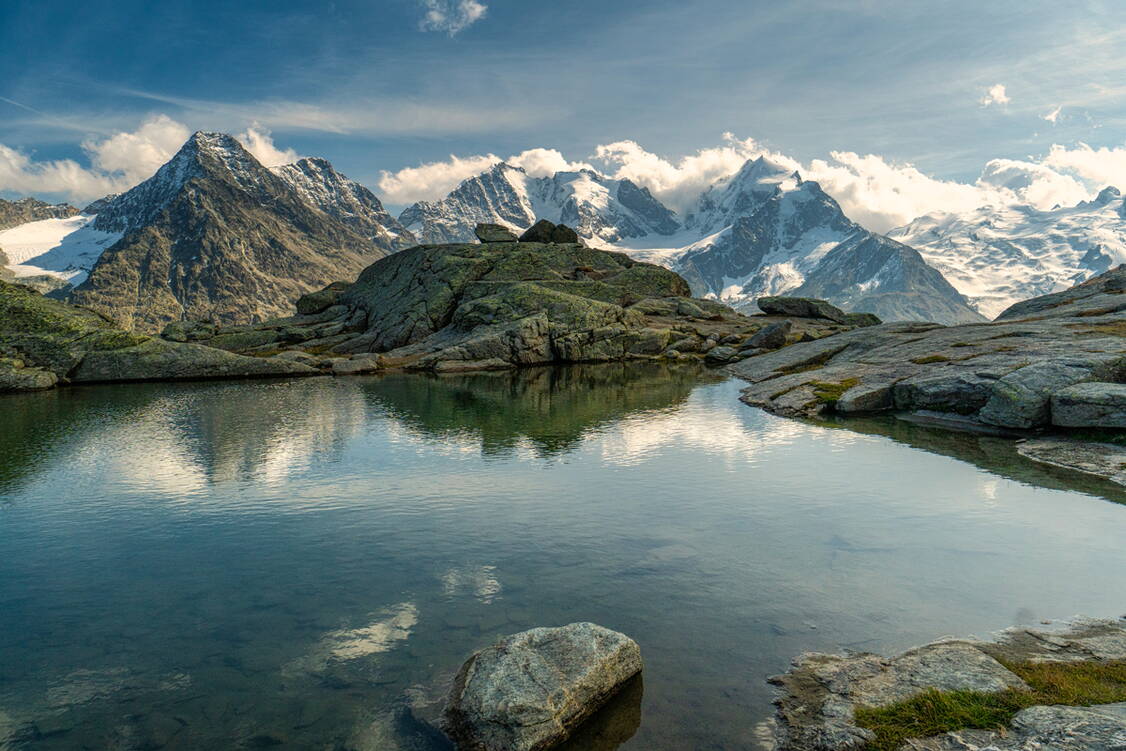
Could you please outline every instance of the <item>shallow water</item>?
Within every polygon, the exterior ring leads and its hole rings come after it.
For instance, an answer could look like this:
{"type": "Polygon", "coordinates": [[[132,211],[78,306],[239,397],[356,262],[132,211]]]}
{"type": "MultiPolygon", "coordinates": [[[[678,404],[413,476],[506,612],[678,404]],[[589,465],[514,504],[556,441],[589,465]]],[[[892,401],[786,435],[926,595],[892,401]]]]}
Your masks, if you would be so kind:
{"type": "Polygon", "coordinates": [[[739,383],[700,373],[639,366],[603,366],[439,378],[417,375],[266,382],[91,387],[0,399],[0,749],[175,748],[440,749],[403,710],[404,697],[430,696],[469,653],[503,633],[587,619],[628,633],[642,644],[645,678],[578,747],[641,749],[728,749],[752,747],[757,723],[769,715],[771,694],[764,680],[802,650],[899,649],[946,634],[986,633],[1015,623],[1085,614],[1117,617],[1126,607],[1126,508],[1114,487],[1023,462],[1003,440],[942,433],[889,421],[852,424],[863,432],[775,418],[737,402],[739,383]]]}

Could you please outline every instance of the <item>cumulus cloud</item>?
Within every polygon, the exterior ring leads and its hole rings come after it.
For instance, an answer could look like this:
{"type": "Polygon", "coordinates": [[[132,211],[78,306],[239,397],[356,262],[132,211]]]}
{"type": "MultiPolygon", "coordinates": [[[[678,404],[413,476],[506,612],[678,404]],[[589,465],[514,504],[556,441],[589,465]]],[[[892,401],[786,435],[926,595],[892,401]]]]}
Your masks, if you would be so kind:
{"type": "Polygon", "coordinates": [[[1097,189],[1110,185],[1126,190],[1126,146],[1093,148],[1085,143],[1079,143],[1076,147],[1070,148],[1057,144],[1052,146],[1048,155],[1042,162],[1049,167],[1072,173],[1097,189]]]}
{"type": "Polygon", "coordinates": [[[987,107],[995,104],[1000,105],[1007,105],[1011,100],[1006,91],[1006,87],[1002,84],[998,83],[988,88],[985,94],[979,101],[982,106],[987,107]]]}
{"type": "Polygon", "coordinates": [[[1062,106],[1058,106],[1041,117],[1043,119],[1055,125],[1059,118],[1062,110],[1062,106]]]}
{"type": "Polygon", "coordinates": [[[285,149],[280,149],[275,145],[270,131],[255,122],[248,127],[246,131],[236,137],[250,153],[261,163],[267,167],[273,167],[285,164],[291,164],[300,158],[296,151],[291,148],[285,149]]]}
{"type": "Polygon", "coordinates": [[[61,196],[70,201],[82,202],[127,189],[149,176],[175,153],[190,134],[187,127],[162,114],[145,120],[135,131],[122,131],[100,139],[88,139],[81,144],[90,164],[86,167],[71,159],[51,160],[36,160],[30,155],[0,144],[0,190],[21,194],[47,194],[61,196]]]}
{"type": "MultiPolygon", "coordinates": [[[[697,196],[712,183],[735,172],[749,160],[769,152],[753,139],[739,139],[730,133],[724,133],[722,145],[698,150],[693,154],[670,160],[645,150],[634,141],[626,140],[598,146],[593,157],[608,174],[616,178],[626,178],[649,189],[659,200],[680,213],[685,212],[697,196]]],[[[797,168],[797,162],[777,154],[771,156],[797,168]]]]}
{"type": "Polygon", "coordinates": [[[485,17],[488,9],[485,4],[476,0],[420,0],[424,13],[419,25],[420,30],[445,32],[451,37],[485,17]]]}
{"type": "Polygon", "coordinates": [[[389,203],[403,205],[425,200],[437,200],[443,198],[463,180],[480,174],[502,161],[525,170],[531,177],[546,177],[561,171],[572,171],[592,168],[588,163],[568,161],[558,149],[534,148],[503,159],[493,154],[460,157],[452,155],[448,160],[425,163],[415,167],[408,167],[396,172],[383,171],[377,185],[382,197],[389,203]]]}
{"type": "MultiPolygon", "coordinates": [[[[0,190],[22,195],[42,195],[57,196],[76,203],[87,202],[110,193],[121,192],[148,178],[175,154],[192,133],[190,127],[165,115],[157,115],[144,120],[135,130],[117,132],[105,137],[87,139],[80,144],[88,161],[87,166],[73,159],[37,160],[32,156],[0,143],[0,190]]],[[[300,157],[293,149],[281,149],[274,144],[270,131],[255,123],[237,137],[256,158],[267,166],[289,163],[300,157]]]]}

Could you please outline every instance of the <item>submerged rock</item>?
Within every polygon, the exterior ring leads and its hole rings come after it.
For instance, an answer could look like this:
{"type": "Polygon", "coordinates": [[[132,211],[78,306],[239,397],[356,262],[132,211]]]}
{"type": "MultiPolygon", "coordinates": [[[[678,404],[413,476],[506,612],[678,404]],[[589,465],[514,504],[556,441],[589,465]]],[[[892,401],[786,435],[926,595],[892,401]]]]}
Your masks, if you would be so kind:
{"type": "Polygon", "coordinates": [[[479,751],[543,751],[563,742],[586,720],[618,693],[628,681],[643,670],[639,646],[631,638],[592,623],[576,623],[557,628],[538,628],[512,635],[471,656],[455,679],[443,717],[443,729],[460,749],[479,751]]]}

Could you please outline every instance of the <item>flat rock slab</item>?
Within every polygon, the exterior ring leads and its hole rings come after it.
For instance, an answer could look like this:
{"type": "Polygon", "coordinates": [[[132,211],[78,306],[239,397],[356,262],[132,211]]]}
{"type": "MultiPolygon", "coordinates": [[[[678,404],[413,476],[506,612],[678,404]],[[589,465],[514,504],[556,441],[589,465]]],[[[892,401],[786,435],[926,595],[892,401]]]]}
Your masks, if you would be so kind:
{"type": "Polygon", "coordinates": [[[1054,438],[1041,438],[1023,441],[1017,444],[1017,451],[1023,456],[1037,462],[1106,478],[1121,485],[1126,485],[1126,447],[1110,444],[1054,438]]]}
{"type": "Polygon", "coordinates": [[[636,642],[622,634],[591,623],[576,623],[556,628],[538,628],[508,636],[470,657],[457,675],[444,712],[442,728],[460,749],[479,751],[544,751],[566,740],[584,720],[590,717],[642,670],[641,652],[636,642]]]}

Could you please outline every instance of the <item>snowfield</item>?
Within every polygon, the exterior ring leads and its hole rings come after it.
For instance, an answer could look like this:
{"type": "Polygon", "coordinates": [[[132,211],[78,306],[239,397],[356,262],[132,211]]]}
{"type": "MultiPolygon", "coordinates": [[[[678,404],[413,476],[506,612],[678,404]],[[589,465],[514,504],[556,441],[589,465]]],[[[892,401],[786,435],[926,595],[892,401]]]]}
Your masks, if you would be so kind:
{"type": "Polygon", "coordinates": [[[0,232],[0,249],[9,261],[8,267],[17,278],[47,274],[62,279],[73,285],[80,284],[105,249],[119,240],[122,233],[98,231],[92,227],[93,216],[77,215],[69,218],[47,219],[28,223],[0,232]]]}

